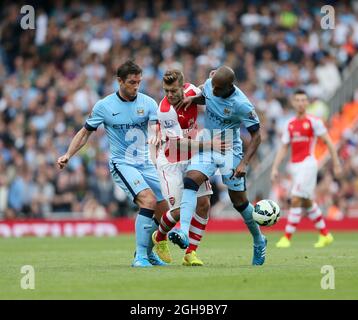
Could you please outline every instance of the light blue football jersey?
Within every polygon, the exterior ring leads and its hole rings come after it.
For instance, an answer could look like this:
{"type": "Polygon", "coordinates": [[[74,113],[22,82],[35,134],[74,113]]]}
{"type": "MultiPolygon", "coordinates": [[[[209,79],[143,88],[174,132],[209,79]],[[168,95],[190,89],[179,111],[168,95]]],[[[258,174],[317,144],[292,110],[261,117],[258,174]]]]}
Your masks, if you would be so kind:
{"type": "Polygon", "coordinates": [[[147,163],[152,163],[149,156],[148,142],[148,121],[157,121],[157,104],[154,99],[142,93],[138,93],[136,98],[132,101],[126,101],[121,98],[117,92],[107,96],[96,103],[91,114],[84,125],[87,130],[94,131],[103,123],[107,135],[109,139],[110,147],[110,162],[137,165],[141,165],[147,163]]]}
{"type": "Polygon", "coordinates": [[[243,125],[247,128],[256,130],[259,126],[260,122],[253,106],[244,93],[235,85],[235,91],[227,98],[216,97],[213,93],[211,79],[209,79],[205,82],[202,93],[206,100],[205,123],[205,129],[210,130],[211,133],[218,134],[218,133],[225,134],[226,138],[233,141],[233,150],[235,154],[242,153],[242,142],[240,138],[240,126],[243,125]]]}

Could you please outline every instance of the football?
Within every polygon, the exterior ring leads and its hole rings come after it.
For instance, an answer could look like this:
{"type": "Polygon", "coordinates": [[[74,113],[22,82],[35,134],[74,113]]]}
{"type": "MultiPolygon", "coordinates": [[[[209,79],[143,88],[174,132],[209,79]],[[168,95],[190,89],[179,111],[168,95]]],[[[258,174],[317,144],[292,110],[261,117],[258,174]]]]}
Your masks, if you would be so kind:
{"type": "Polygon", "coordinates": [[[257,202],[254,208],[253,217],[257,224],[261,226],[271,226],[275,224],[278,220],[280,216],[280,208],[278,204],[271,200],[265,199],[258,202],[257,202]]]}

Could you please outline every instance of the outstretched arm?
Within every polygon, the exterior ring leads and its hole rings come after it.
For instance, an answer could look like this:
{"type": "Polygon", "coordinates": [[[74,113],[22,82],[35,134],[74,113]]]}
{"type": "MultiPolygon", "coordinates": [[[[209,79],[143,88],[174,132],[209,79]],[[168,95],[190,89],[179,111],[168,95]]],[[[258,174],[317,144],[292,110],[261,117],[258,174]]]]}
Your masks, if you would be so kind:
{"type": "Polygon", "coordinates": [[[191,104],[204,105],[205,105],[205,98],[201,92],[199,95],[186,97],[175,106],[178,109],[184,108],[186,110],[191,104]]]}
{"type": "Polygon", "coordinates": [[[57,162],[58,168],[62,169],[66,166],[70,158],[80,150],[87,142],[89,137],[92,132],[83,127],[84,128],[80,129],[72,140],[65,155],[62,156],[58,158],[57,162]]]}

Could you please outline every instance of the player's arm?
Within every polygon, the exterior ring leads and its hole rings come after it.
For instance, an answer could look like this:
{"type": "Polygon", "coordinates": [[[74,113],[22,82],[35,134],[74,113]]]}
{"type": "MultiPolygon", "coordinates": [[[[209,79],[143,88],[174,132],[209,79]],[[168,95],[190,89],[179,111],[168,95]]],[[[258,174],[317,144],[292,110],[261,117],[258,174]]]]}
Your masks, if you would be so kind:
{"type": "Polygon", "coordinates": [[[158,105],[154,99],[150,98],[148,101],[149,114],[148,125],[148,143],[155,146],[158,146],[161,140],[161,135],[160,128],[159,124],[160,122],[158,118],[158,105]]]}
{"type": "Polygon", "coordinates": [[[65,155],[62,156],[58,158],[57,162],[58,168],[62,169],[66,166],[70,158],[74,155],[87,143],[88,139],[92,132],[93,131],[89,131],[84,127],[80,129],[72,140],[65,155]]]}
{"type": "Polygon", "coordinates": [[[148,143],[153,145],[156,146],[160,143],[161,139],[161,134],[159,124],[159,122],[155,120],[151,121],[149,121],[149,126],[148,139],[148,143]]]}
{"type": "Polygon", "coordinates": [[[278,169],[283,160],[286,156],[288,152],[289,148],[289,144],[287,143],[283,143],[280,147],[276,156],[274,160],[271,172],[271,181],[274,182],[278,177],[278,173],[279,175],[278,169]]]}
{"type": "Polygon", "coordinates": [[[259,124],[256,124],[252,126],[247,128],[251,137],[251,141],[248,145],[247,149],[243,158],[239,165],[237,167],[234,176],[241,177],[246,175],[247,171],[247,166],[249,165],[250,161],[257,150],[261,142],[261,137],[260,128],[259,124]]]}
{"type": "Polygon", "coordinates": [[[188,108],[191,104],[204,105],[205,105],[205,98],[203,94],[201,93],[195,96],[184,97],[184,99],[178,103],[175,107],[179,109],[184,108],[184,109],[188,108]]]}
{"type": "Polygon", "coordinates": [[[251,139],[245,151],[244,156],[240,163],[237,167],[235,171],[234,176],[238,177],[242,177],[246,175],[247,171],[247,167],[249,164],[253,156],[256,152],[261,142],[260,122],[258,117],[251,103],[247,102],[243,103],[236,104],[236,112],[239,122],[245,126],[251,137],[251,139]]]}
{"type": "Polygon", "coordinates": [[[332,158],[333,164],[333,170],[336,177],[338,178],[341,176],[342,172],[341,164],[340,163],[337,152],[330,137],[328,133],[327,132],[320,136],[320,137],[324,142],[327,146],[329,151],[332,158]]]}
{"type": "Polygon", "coordinates": [[[171,144],[172,144],[176,145],[176,149],[185,150],[189,150],[193,153],[212,150],[220,153],[229,150],[231,147],[230,143],[228,143],[224,141],[219,137],[215,137],[211,140],[203,141],[197,141],[189,138],[171,137],[169,139],[171,144]]]}
{"type": "Polygon", "coordinates": [[[79,130],[75,136],[72,140],[65,155],[58,158],[57,162],[58,168],[62,169],[66,166],[71,157],[79,151],[87,142],[89,137],[93,131],[96,131],[98,126],[104,122],[103,106],[101,104],[101,99],[95,105],[91,114],[87,120],[83,128],[79,130]]]}

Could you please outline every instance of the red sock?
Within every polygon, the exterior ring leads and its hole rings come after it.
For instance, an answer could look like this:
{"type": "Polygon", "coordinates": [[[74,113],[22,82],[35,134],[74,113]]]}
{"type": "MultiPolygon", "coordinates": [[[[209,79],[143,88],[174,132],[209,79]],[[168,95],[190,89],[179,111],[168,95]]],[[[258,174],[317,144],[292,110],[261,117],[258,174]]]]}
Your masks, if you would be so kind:
{"type": "Polygon", "coordinates": [[[161,220],[159,225],[158,230],[156,237],[156,241],[162,241],[167,239],[167,233],[175,226],[177,222],[172,216],[170,211],[167,211],[161,218],[161,220]]]}
{"type": "Polygon", "coordinates": [[[199,244],[204,233],[208,220],[201,217],[194,213],[193,217],[192,218],[190,227],[189,232],[189,246],[186,251],[186,253],[189,253],[193,251],[196,251],[199,244]]]}

